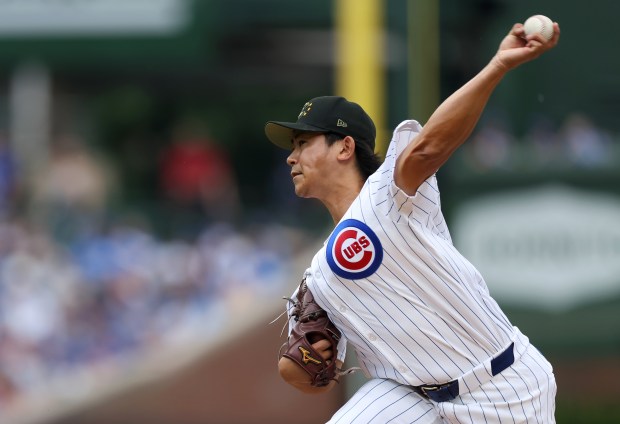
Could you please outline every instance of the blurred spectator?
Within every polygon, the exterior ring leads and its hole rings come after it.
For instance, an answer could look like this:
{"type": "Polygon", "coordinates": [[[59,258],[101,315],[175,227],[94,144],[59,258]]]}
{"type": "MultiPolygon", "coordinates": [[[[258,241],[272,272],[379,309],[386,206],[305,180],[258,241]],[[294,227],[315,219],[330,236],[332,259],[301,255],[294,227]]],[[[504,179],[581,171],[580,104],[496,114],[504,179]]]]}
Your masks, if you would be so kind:
{"type": "Polygon", "coordinates": [[[524,140],[527,147],[532,149],[532,154],[528,155],[527,164],[534,166],[544,167],[548,165],[562,160],[562,152],[566,149],[558,136],[557,131],[552,122],[547,116],[537,115],[533,120],[525,135],[524,140]]]}
{"type": "Polygon", "coordinates": [[[18,394],[18,389],[10,378],[4,372],[0,370],[0,408],[5,408],[13,402],[17,398],[18,394]]]}
{"type": "Polygon", "coordinates": [[[32,221],[48,229],[57,240],[67,243],[97,229],[103,220],[113,181],[111,173],[100,160],[87,149],[83,140],[69,136],[64,136],[57,139],[52,147],[52,153],[46,167],[40,170],[34,179],[29,210],[32,221]]]}
{"type": "Polygon", "coordinates": [[[506,120],[499,116],[490,114],[479,126],[470,141],[466,144],[468,159],[473,167],[480,171],[485,172],[491,170],[504,169],[509,169],[513,167],[516,161],[513,147],[515,140],[507,126],[506,120]]]}
{"type": "Polygon", "coordinates": [[[90,233],[68,245],[61,244],[47,234],[15,222],[0,222],[0,407],[16,397],[44,391],[65,375],[105,366],[118,371],[132,361],[164,344],[185,343],[212,338],[222,327],[222,323],[238,313],[234,310],[262,298],[277,299],[288,282],[295,253],[308,243],[308,236],[283,227],[259,226],[243,232],[228,224],[208,225],[194,243],[180,240],[160,241],[140,228],[120,226],[90,233]]]}
{"type": "Polygon", "coordinates": [[[606,133],[594,125],[590,118],[581,113],[573,113],[566,118],[561,130],[561,136],[566,146],[569,158],[574,164],[582,167],[593,168],[603,166],[608,164],[610,159],[610,136],[606,133]]]}
{"type": "Polygon", "coordinates": [[[0,131],[0,218],[6,218],[14,211],[18,186],[16,167],[13,156],[11,152],[9,144],[5,137],[4,133],[0,131]]]}
{"type": "Polygon", "coordinates": [[[201,124],[189,119],[179,124],[173,133],[171,145],[162,152],[160,167],[160,182],[164,193],[171,207],[175,228],[181,231],[183,235],[195,236],[205,224],[219,221],[234,222],[239,214],[239,195],[236,180],[227,153],[213,142],[201,124]]]}

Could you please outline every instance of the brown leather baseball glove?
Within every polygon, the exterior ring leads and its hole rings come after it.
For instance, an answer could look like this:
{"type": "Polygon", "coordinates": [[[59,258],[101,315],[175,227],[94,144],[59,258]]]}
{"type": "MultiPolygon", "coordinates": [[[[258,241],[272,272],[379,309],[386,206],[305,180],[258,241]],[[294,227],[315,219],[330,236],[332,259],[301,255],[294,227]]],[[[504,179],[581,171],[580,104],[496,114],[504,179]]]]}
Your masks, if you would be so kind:
{"type": "Polygon", "coordinates": [[[287,341],[281,350],[281,356],[285,356],[295,362],[311,376],[311,386],[320,387],[326,386],[336,377],[338,370],[336,366],[337,346],[341,336],[340,332],[329,319],[326,312],[317,304],[304,279],[301,283],[295,300],[289,299],[293,304],[291,315],[295,322],[287,341]],[[326,339],[331,344],[332,356],[330,360],[324,360],[318,352],[311,345],[322,339],[326,339]]]}

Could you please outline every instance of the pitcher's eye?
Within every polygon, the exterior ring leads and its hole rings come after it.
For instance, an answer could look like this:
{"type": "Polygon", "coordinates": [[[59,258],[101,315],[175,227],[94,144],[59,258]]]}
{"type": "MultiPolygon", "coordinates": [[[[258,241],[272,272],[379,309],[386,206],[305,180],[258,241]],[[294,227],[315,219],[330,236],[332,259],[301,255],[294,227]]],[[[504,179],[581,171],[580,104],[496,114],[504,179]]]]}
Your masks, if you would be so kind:
{"type": "Polygon", "coordinates": [[[307,143],[307,140],[303,139],[298,139],[293,141],[293,148],[301,147],[307,143]]]}

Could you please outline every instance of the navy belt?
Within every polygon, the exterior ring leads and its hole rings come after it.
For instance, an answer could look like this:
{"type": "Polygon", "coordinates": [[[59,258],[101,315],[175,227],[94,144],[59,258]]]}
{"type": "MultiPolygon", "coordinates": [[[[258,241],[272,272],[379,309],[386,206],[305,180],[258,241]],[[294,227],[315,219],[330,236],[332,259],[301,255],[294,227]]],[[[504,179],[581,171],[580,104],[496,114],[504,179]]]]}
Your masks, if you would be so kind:
{"type": "MultiPolygon", "coordinates": [[[[447,383],[437,385],[430,385],[412,386],[415,392],[426,398],[427,398],[436,402],[443,402],[452,400],[459,395],[459,385],[458,380],[454,380],[447,383]]],[[[514,342],[507,349],[491,360],[491,365],[492,375],[494,376],[500,373],[514,363],[514,342]]]]}

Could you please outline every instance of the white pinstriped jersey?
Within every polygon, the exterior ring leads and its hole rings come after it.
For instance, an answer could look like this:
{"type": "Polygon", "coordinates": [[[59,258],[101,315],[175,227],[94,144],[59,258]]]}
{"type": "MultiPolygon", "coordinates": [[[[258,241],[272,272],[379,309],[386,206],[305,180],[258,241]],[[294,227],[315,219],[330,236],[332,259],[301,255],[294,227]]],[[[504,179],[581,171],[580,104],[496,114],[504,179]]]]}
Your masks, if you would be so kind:
{"type": "MultiPolygon", "coordinates": [[[[411,120],[402,122],[395,130],[384,163],[368,180],[328,240],[315,256],[306,274],[307,282],[317,301],[328,313],[343,335],[356,350],[360,365],[368,377],[392,379],[403,384],[416,385],[445,382],[457,378],[504,349],[514,337],[516,331],[491,296],[481,275],[454,247],[440,207],[440,197],[435,175],[428,178],[419,188],[415,196],[409,196],[394,184],[394,171],[396,159],[422,128],[417,122],[411,120]]],[[[343,359],[344,349],[339,349],[339,358],[343,359]]]]}

